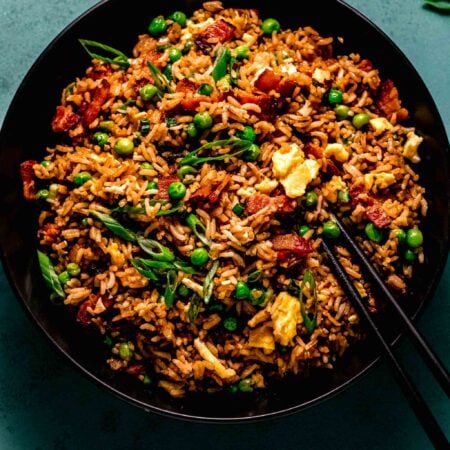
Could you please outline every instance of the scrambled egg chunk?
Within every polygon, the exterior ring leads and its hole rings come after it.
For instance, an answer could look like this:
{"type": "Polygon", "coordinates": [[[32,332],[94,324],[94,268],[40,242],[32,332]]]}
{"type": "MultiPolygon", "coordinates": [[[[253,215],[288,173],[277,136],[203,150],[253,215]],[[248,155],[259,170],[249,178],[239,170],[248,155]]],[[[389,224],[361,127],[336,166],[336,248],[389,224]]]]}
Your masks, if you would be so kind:
{"type": "Polygon", "coordinates": [[[264,178],[261,182],[255,185],[255,188],[259,191],[265,194],[269,194],[276,188],[278,184],[277,180],[270,179],[268,178],[264,178]]]}
{"type": "Polygon", "coordinates": [[[310,159],[305,160],[303,151],[295,143],[281,148],[273,154],[272,159],[274,176],[279,179],[285,190],[287,196],[291,198],[296,198],[304,195],[307,186],[313,179],[317,177],[319,170],[319,165],[317,161],[310,159]]]}
{"type": "Polygon", "coordinates": [[[364,175],[364,183],[367,190],[373,190],[375,193],[379,189],[384,189],[391,185],[395,182],[395,177],[392,173],[386,172],[381,172],[377,173],[369,173],[364,175]]]}
{"type": "Polygon", "coordinates": [[[346,189],[346,185],[340,176],[334,175],[329,182],[326,183],[322,189],[323,196],[331,203],[336,203],[338,198],[338,191],[346,189]]]}
{"type": "Polygon", "coordinates": [[[261,326],[260,328],[254,329],[249,332],[249,346],[256,348],[261,348],[265,350],[271,351],[275,350],[275,340],[272,331],[269,327],[265,326],[261,326]]]}
{"type": "Polygon", "coordinates": [[[117,243],[111,240],[110,240],[109,244],[106,249],[109,254],[111,257],[111,262],[112,264],[117,266],[118,267],[122,267],[125,263],[125,257],[121,251],[120,252],[119,247],[117,243]]]}
{"type": "Polygon", "coordinates": [[[420,162],[420,158],[417,153],[419,146],[424,139],[420,137],[413,132],[409,132],[407,135],[407,140],[404,145],[402,153],[404,157],[408,158],[410,160],[414,163],[420,162]]]}
{"type": "Polygon", "coordinates": [[[277,297],[271,308],[271,315],[273,326],[273,334],[276,341],[285,346],[290,344],[297,333],[297,325],[300,320],[300,304],[298,299],[285,292],[281,292],[277,297]]]}
{"type": "Polygon", "coordinates": [[[374,131],[374,134],[377,135],[381,134],[383,131],[392,129],[393,127],[392,125],[386,118],[382,117],[379,117],[372,119],[368,122],[374,131]]]}
{"type": "Polygon", "coordinates": [[[345,162],[347,161],[349,157],[349,153],[345,146],[343,144],[339,143],[331,143],[326,146],[326,147],[324,151],[325,156],[329,157],[332,156],[338,161],[341,162],[345,162]]]}

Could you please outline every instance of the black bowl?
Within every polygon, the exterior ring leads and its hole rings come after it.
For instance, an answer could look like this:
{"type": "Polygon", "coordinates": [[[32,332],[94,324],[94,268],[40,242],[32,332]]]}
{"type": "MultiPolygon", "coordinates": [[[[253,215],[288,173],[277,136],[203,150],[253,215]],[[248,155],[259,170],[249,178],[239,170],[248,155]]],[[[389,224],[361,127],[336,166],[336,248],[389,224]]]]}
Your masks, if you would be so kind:
{"type": "MultiPolygon", "coordinates": [[[[144,409],[186,419],[216,421],[243,421],[284,414],[295,411],[325,399],[352,383],[372,366],[380,356],[375,344],[369,339],[353,347],[336,366],[335,370],[314,372],[307,379],[291,377],[273,384],[268,390],[250,396],[234,397],[224,393],[216,395],[192,395],[176,401],[157,389],[147,391],[134,381],[113,373],[104,365],[105,351],[98,339],[82,330],[72,321],[63,308],[52,305],[42,281],[36,259],[36,212],[33,206],[24,202],[18,168],[21,161],[29,159],[41,160],[47,146],[56,142],[50,124],[63,87],[83,73],[90,61],[78,42],[79,37],[107,43],[129,54],[139,34],[145,33],[150,18],[158,14],[166,15],[175,9],[190,13],[201,4],[196,0],[175,1],[150,8],[144,14],[142,2],[113,0],[95,6],[64,30],[48,47],[38,59],[19,88],[5,120],[0,139],[0,240],[4,266],[17,295],[33,319],[56,346],[86,375],[122,398],[144,409]]],[[[254,7],[259,9],[262,17],[277,17],[284,27],[314,26],[322,35],[343,36],[343,45],[336,41],[336,54],[356,52],[372,60],[383,76],[393,79],[398,87],[405,105],[411,113],[411,123],[425,139],[421,147],[422,162],[418,168],[429,200],[429,213],[423,224],[426,246],[426,262],[415,274],[409,297],[405,302],[409,316],[415,316],[425,302],[431,298],[443,270],[448,251],[448,143],[443,125],[431,96],[416,71],[396,46],[377,28],[359,13],[340,1],[326,1],[326,14],[322,2],[303,2],[301,15],[292,14],[291,2],[286,0],[263,5],[257,1],[226,1],[227,6],[254,7]]],[[[395,322],[388,311],[384,322],[392,342],[398,338],[395,322]]]]}

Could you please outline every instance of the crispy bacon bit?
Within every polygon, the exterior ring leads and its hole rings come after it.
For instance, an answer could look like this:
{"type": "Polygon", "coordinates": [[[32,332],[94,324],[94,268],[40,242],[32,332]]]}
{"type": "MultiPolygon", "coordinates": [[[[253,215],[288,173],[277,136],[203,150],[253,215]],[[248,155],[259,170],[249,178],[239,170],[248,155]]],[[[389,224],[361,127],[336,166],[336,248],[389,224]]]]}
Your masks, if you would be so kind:
{"type": "Polygon", "coordinates": [[[257,194],[249,197],[246,202],[246,206],[245,210],[247,215],[252,215],[256,213],[262,209],[268,206],[271,202],[271,198],[268,196],[264,194],[257,194]]]}
{"type": "Polygon", "coordinates": [[[286,234],[284,235],[279,235],[274,237],[272,241],[273,249],[278,252],[277,256],[279,260],[283,262],[300,257],[304,257],[308,255],[312,250],[310,242],[304,238],[298,235],[294,234],[286,234]]]}
{"type": "Polygon", "coordinates": [[[365,188],[364,185],[360,184],[354,184],[350,187],[349,192],[349,194],[351,199],[351,203],[352,207],[354,207],[359,203],[365,203],[367,198],[368,198],[367,192],[365,192],[365,188]],[[361,194],[362,194],[364,193],[365,198],[363,199],[361,198],[361,194]]]}
{"type": "Polygon", "coordinates": [[[188,93],[195,93],[197,87],[195,83],[187,78],[184,78],[177,83],[175,91],[177,92],[188,93]]]}
{"type": "Polygon", "coordinates": [[[366,215],[368,219],[372,221],[376,227],[380,228],[384,228],[388,226],[391,222],[391,218],[386,214],[382,207],[383,206],[378,203],[373,204],[373,205],[366,209],[366,215]]]}
{"type": "Polygon", "coordinates": [[[34,175],[33,166],[39,162],[32,160],[28,160],[20,163],[20,173],[22,178],[23,186],[23,193],[25,200],[30,201],[35,200],[36,194],[36,189],[34,175]]]}
{"type": "Polygon", "coordinates": [[[58,237],[60,230],[58,226],[53,223],[47,223],[43,225],[43,226],[38,232],[38,236],[42,243],[42,244],[47,245],[51,245],[55,242],[57,237],[58,237]]]}
{"type": "Polygon", "coordinates": [[[408,111],[404,108],[401,107],[401,102],[399,98],[399,93],[392,80],[388,79],[381,82],[379,97],[377,103],[379,107],[387,116],[391,116],[391,114],[396,113],[398,120],[404,120],[408,118],[408,111]]]}
{"type": "Polygon", "coordinates": [[[358,68],[366,72],[371,72],[369,71],[373,70],[373,64],[371,60],[367,59],[362,59],[358,65],[358,68]]]}
{"type": "Polygon", "coordinates": [[[322,149],[316,145],[310,142],[308,142],[303,149],[305,154],[308,155],[310,154],[314,156],[315,158],[320,159],[322,158],[323,154],[322,149]]]}
{"type": "Polygon", "coordinates": [[[169,187],[171,183],[179,181],[179,178],[175,175],[171,175],[163,177],[162,177],[158,179],[158,191],[155,197],[157,199],[162,199],[166,200],[169,199],[168,191],[168,187],[169,187]]]}
{"type": "Polygon", "coordinates": [[[262,209],[270,205],[274,205],[276,208],[275,212],[279,214],[288,214],[293,212],[297,206],[296,202],[285,195],[277,195],[273,197],[263,194],[256,194],[249,197],[246,202],[246,206],[245,210],[247,215],[251,215],[256,213],[262,209]]]}
{"type": "Polygon", "coordinates": [[[102,80],[101,84],[97,88],[94,93],[93,98],[91,102],[85,112],[84,112],[82,120],[84,125],[89,126],[97,117],[100,111],[108,96],[109,92],[110,85],[107,80],[102,80]]]}
{"type": "Polygon", "coordinates": [[[76,316],[76,320],[83,326],[87,326],[91,324],[92,320],[92,316],[87,310],[88,306],[89,307],[94,310],[97,303],[100,297],[105,308],[108,309],[113,305],[113,299],[110,297],[106,297],[100,296],[96,294],[91,294],[79,307],[76,316]]]}
{"type": "Polygon", "coordinates": [[[159,70],[163,68],[163,64],[160,59],[162,55],[159,51],[155,49],[152,49],[145,52],[145,53],[141,55],[143,59],[143,64],[146,68],[147,66],[148,61],[149,62],[156,66],[159,70]]]}
{"type": "Polygon", "coordinates": [[[72,111],[72,106],[61,106],[56,107],[56,112],[54,117],[52,121],[52,130],[57,133],[60,132],[67,132],[80,121],[80,116],[72,111]]]}
{"type": "Polygon", "coordinates": [[[292,80],[286,79],[285,79],[281,81],[276,89],[279,94],[284,98],[291,97],[297,84],[292,80]]]}
{"type": "Polygon", "coordinates": [[[140,364],[132,364],[125,369],[125,372],[133,376],[139,377],[137,376],[141,375],[144,375],[146,371],[144,366],[140,364]]]}
{"type": "Polygon", "coordinates": [[[195,41],[198,47],[203,51],[212,46],[218,43],[224,43],[230,41],[234,36],[234,27],[230,24],[224,21],[219,21],[211,24],[202,32],[197,36],[195,41]]]}
{"type": "Polygon", "coordinates": [[[258,95],[252,94],[246,92],[238,93],[238,99],[241,104],[245,104],[250,103],[258,105],[261,109],[261,117],[265,120],[269,120],[278,114],[280,108],[282,104],[280,100],[274,97],[267,94],[258,95]]]}
{"type": "Polygon", "coordinates": [[[112,70],[111,65],[107,63],[102,63],[104,64],[98,64],[94,66],[92,70],[89,74],[89,77],[95,80],[101,79],[102,78],[107,77],[112,74],[112,70]]]}
{"type": "Polygon", "coordinates": [[[229,182],[231,180],[231,176],[227,174],[220,183],[212,183],[206,184],[202,186],[196,191],[193,194],[190,198],[190,201],[195,204],[202,206],[211,206],[215,205],[218,201],[223,190],[229,182]]]}
{"type": "Polygon", "coordinates": [[[281,80],[280,76],[276,74],[272,69],[266,69],[259,75],[258,79],[254,82],[254,86],[258,89],[268,94],[271,90],[276,90],[279,85],[281,80]]]}

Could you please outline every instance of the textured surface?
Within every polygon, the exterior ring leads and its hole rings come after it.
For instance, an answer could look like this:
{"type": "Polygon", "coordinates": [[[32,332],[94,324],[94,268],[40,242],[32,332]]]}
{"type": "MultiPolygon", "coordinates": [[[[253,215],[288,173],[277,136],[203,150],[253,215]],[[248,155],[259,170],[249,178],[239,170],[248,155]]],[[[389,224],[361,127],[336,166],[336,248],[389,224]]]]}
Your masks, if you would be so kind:
{"type": "MultiPolygon", "coordinates": [[[[296,415],[264,423],[228,426],[189,424],[146,413],[128,405],[96,387],[77,372],[53,349],[27,318],[12,293],[3,272],[0,267],[0,446],[1,450],[104,448],[118,449],[165,448],[266,449],[323,448],[424,449],[431,447],[384,363],[380,364],[358,383],[331,400],[296,415]]],[[[368,16],[388,34],[406,54],[421,75],[436,101],[449,135],[450,131],[450,99],[448,61],[450,50],[450,16],[442,16],[422,8],[420,0],[371,0],[348,0],[351,4],[368,16]]],[[[34,60],[60,30],[95,2],[91,0],[43,0],[36,2],[29,0],[3,0],[0,15],[0,45],[2,52],[0,75],[0,122],[3,118],[17,87],[34,60]]],[[[450,263],[434,298],[419,320],[419,326],[430,343],[449,366],[450,360],[448,333],[450,312],[448,288],[450,280],[450,263]]],[[[408,344],[404,342],[400,349],[401,359],[407,363],[438,418],[450,436],[450,413],[447,402],[408,344]]]]}

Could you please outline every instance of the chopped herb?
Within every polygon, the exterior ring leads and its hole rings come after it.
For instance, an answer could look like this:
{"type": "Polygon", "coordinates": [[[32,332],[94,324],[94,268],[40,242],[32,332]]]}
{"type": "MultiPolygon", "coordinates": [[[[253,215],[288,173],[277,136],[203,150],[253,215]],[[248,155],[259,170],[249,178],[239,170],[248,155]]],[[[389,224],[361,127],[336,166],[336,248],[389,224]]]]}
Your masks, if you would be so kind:
{"type": "Polygon", "coordinates": [[[38,262],[46,285],[51,289],[52,293],[60,298],[64,298],[66,296],[61,283],[56,273],[53,265],[49,257],[44,253],[38,250],[37,249],[38,262]]]}
{"type": "Polygon", "coordinates": [[[172,269],[167,272],[167,282],[164,294],[165,306],[169,307],[173,306],[176,291],[178,286],[177,275],[176,271],[172,269]]]}
{"type": "Polygon", "coordinates": [[[247,279],[248,283],[253,284],[259,282],[262,276],[262,272],[261,270],[258,270],[254,271],[249,274],[247,279]]]}
{"type": "Polygon", "coordinates": [[[172,89],[170,87],[170,83],[166,76],[153,64],[149,61],[147,64],[152,76],[154,80],[154,84],[158,90],[157,94],[161,99],[165,92],[172,93],[172,89]]]}
{"type": "Polygon", "coordinates": [[[314,330],[317,324],[317,295],[315,279],[312,270],[306,269],[303,276],[303,279],[300,286],[300,291],[299,298],[302,316],[304,324],[309,334],[311,334],[314,330]],[[307,284],[309,285],[309,289],[312,294],[313,299],[314,309],[313,317],[311,318],[305,309],[305,305],[303,301],[303,292],[307,284]]]}
{"type": "Polygon", "coordinates": [[[239,216],[240,216],[244,213],[244,209],[242,205],[238,203],[237,203],[233,206],[232,211],[232,212],[239,216]]]}
{"type": "Polygon", "coordinates": [[[144,260],[137,258],[139,259],[131,259],[130,261],[132,265],[136,268],[141,275],[153,281],[158,281],[158,278],[156,274],[152,270],[147,267],[147,265],[142,262],[144,260]]]}
{"type": "Polygon", "coordinates": [[[448,0],[424,0],[425,4],[426,5],[431,7],[437,10],[437,11],[449,13],[450,11],[450,1],[448,0]]]}
{"type": "Polygon", "coordinates": [[[117,112],[124,114],[127,114],[127,108],[134,105],[136,102],[135,100],[131,99],[128,100],[122,104],[121,104],[117,110],[117,112]]]}
{"type": "Polygon", "coordinates": [[[221,46],[218,50],[211,74],[215,82],[216,82],[223,78],[227,74],[228,64],[231,57],[231,53],[229,48],[225,46],[221,46]]]}
{"type": "Polygon", "coordinates": [[[142,268],[147,269],[161,271],[174,270],[174,269],[178,270],[187,274],[193,274],[197,273],[195,269],[187,263],[180,260],[176,260],[172,262],[160,261],[140,258],[136,258],[130,261],[136,262],[136,265],[142,268]]]}
{"type": "Polygon", "coordinates": [[[177,119],[174,117],[167,117],[165,121],[167,129],[168,128],[173,127],[177,125],[177,119]]]}
{"type": "Polygon", "coordinates": [[[175,256],[173,252],[167,247],[159,243],[158,241],[138,236],[137,238],[137,242],[141,249],[148,254],[158,261],[167,262],[171,262],[175,260],[175,256]]]}
{"type": "Polygon", "coordinates": [[[212,296],[214,284],[214,277],[216,273],[219,266],[219,261],[217,260],[215,261],[214,261],[210,270],[206,276],[204,281],[203,288],[203,299],[205,304],[208,304],[212,296]]]}
{"type": "Polygon", "coordinates": [[[206,232],[206,228],[205,226],[196,215],[191,213],[187,216],[186,221],[188,225],[192,230],[196,236],[204,245],[209,246],[212,244],[211,240],[207,239],[205,234],[206,232]]]}
{"type": "Polygon", "coordinates": [[[91,40],[79,39],[79,41],[91,58],[100,60],[101,61],[116,65],[126,70],[129,66],[128,57],[122,52],[114,48],[104,44],[91,40]],[[109,54],[114,55],[114,57],[104,56],[94,52],[89,49],[99,49],[109,54]]]}
{"type": "Polygon", "coordinates": [[[183,203],[179,203],[179,204],[170,209],[164,210],[160,210],[154,215],[159,216],[169,215],[179,211],[184,207],[184,205],[183,203]]]}
{"type": "Polygon", "coordinates": [[[137,235],[133,231],[126,228],[121,225],[118,221],[107,214],[96,211],[91,210],[90,213],[92,215],[101,222],[114,234],[123,239],[127,241],[133,242],[137,242],[137,235]]]}
{"type": "Polygon", "coordinates": [[[194,293],[191,298],[189,303],[189,307],[187,313],[188,318],[191,323],[195,321],[198,316],[200,309],[200,305],[201,305],[200,301],[200,297],[195,293],[194,293]]]}

